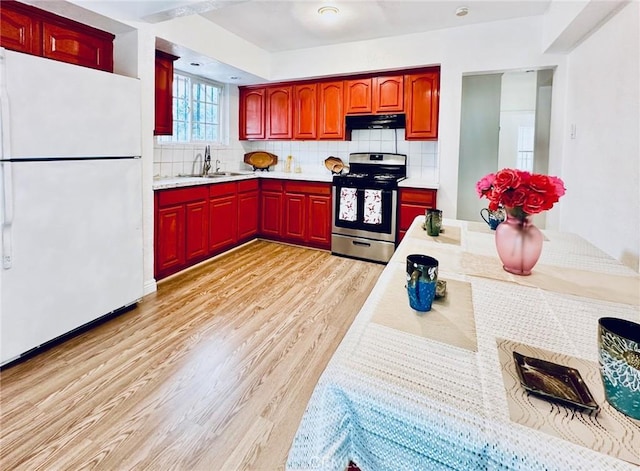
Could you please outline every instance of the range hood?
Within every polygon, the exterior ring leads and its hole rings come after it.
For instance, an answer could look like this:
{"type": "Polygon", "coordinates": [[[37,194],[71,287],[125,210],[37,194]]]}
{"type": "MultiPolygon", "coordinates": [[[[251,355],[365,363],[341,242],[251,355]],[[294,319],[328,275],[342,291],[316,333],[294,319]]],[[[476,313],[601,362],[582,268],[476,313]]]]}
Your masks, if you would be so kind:
{"type": "Polygon", "coordinates": [[[389,114],[387,115],[366,115],[346,116],[346,126],[347,130],[362,129],[394,129],[405,128],[406,124],[406,118],[405,114],[389,114]]]}

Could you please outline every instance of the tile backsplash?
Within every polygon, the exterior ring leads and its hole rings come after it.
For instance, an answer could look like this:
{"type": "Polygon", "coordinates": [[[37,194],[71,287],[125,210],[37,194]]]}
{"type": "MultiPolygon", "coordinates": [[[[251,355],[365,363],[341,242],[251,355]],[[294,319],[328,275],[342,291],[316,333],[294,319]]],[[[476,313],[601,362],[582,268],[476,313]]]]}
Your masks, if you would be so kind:
{"type": "MultiPolygon", "coordinates": [[[[327,172],[323,161],[330,156],[340,157],[347,164],[350,152],[390,152],[406,154],[408,166],[407,170],[409,178],[418,178],[432,182],[438,182],[438,169],[439,165],[437,141],[404,141],[404,129],[390,130],[370,129],[372,130],[353,130],[351,141],[234,141],[231,145],[217,148],[211,147],[211,160],[212,170],[216,169],[216,160],[221,171],[252,170],[243,161],[244,153],[262,150],[277,155],[279,162],[273,170],[283,171],[288,154],[293,156],[295,166],[300,166],[302,173],[320,173],[327,172]]],[[[154,151],[154,176],[170,177],[180,174],[193,174],[201,172],[205,144],[172,144],[156,143],[154,151]]]]}

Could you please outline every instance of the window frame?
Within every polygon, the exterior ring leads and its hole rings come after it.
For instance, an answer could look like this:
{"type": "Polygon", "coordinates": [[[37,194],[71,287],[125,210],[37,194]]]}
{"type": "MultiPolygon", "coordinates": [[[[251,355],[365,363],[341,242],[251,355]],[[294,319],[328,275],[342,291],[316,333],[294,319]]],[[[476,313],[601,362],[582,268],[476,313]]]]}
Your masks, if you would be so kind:
{"type": "Polygon", "coordinates": [[[229,144],[229,88],[227,84],[219,82],[179,70],[174,70],[173,78],[174,84],[178,83],[182,80],[187,80],[189,97],[187,106],[188,106],[189,119],[187,122],[187,138],[184,140],[177,140],[177,133],[176,122],[184,122],[186,121],[177,119],[175,105],[178,98],[174,95],[175,85],[172,91],[172,113],[173,123],[171,135],[157,136],[158,143],[164,145],[176,145],[195,144],[200,145],[204,143],[211,144],[215,146],[225,146],[229,144]],[[201,139],[193,140],[193,124],[194,120],[193,89],[194,84],[202,84],[215,87],[219,89],[218,103],[218,140],[213,140],[201,139]]]}

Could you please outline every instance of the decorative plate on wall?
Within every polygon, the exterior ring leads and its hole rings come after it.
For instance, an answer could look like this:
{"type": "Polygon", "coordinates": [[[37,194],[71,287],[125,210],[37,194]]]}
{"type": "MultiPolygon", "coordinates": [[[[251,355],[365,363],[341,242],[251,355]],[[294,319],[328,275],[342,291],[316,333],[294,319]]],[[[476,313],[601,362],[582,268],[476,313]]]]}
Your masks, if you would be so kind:
{"type": "Polygon", "coordinates": [[[277,155],[264,151],[256,151],[244,154],[244,162],[252,166],[254,171],[258,169],[268,171],[269,167],[278,163],[278,159],[277,155]]]}

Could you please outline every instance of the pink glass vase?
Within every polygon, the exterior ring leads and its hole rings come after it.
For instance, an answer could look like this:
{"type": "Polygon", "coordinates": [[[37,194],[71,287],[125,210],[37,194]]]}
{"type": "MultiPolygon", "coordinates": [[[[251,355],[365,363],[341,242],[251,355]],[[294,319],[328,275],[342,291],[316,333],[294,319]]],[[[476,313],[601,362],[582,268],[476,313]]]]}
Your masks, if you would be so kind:
{"type": "Polygon", "coordinates": [[[505,221],[496,227],[495,238],[496,249],[506,271],[518,275],[530,275],[533,268],[540,257],[543,243],[543,234],[531,221],[532,216],[522,212],[516,208],[506,208],[507,217],[505,221]]]}

